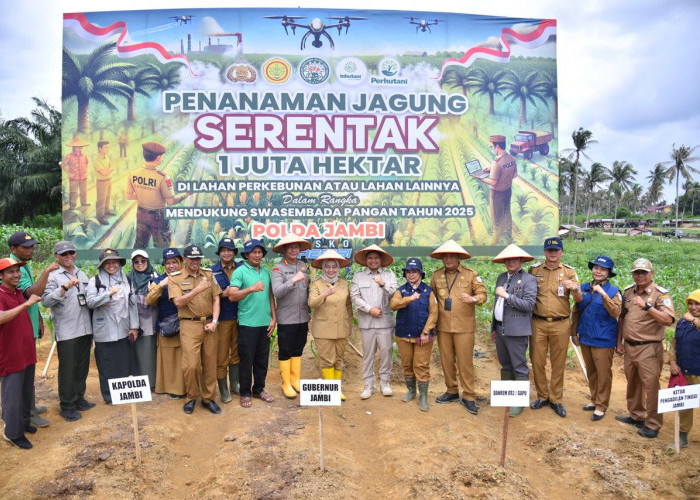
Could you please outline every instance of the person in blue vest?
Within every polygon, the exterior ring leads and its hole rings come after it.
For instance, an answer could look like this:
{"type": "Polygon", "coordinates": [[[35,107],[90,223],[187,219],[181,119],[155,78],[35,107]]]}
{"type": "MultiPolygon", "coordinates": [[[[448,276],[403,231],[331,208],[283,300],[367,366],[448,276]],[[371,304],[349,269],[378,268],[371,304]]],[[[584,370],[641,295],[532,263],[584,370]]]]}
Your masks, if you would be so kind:
{"type": "Polygon", "coordinates": [[[221,260],[210,268],[223,293],[220,303],[220,311],[218,331],[217,379],[222,403],[228,403],[232,401],[231,393],[239,394],[239,367],[240,361],[237,342],[238,334],[238,302],[233,302],[228,298],[230,282],[233,272],[240,264],[235,262],[234,257],[239,253],[231,237],[225,237],[220,240],[216,253],[221,260]]]}
{"type": "Polygon", "coordinates": [[[397,311],[396,320],[395,335],[408,392],[402,397],[402,401],[408,402],[416,398],[416,385],[419,392],[419,408],[423,411],[429,411],[427,399],[430,375],[430,360],[438,313],[438,307],[436,298],[431,288],[422,281],[425,277],[421,261],[416,258],[409,258],[402,272],[407,282],[396,290],[390,301],[390,309],[397,311]]]}
{"type": "MultiPolygon", "coordinates": [[[[686,299],[688,310],[678,322],[670,351],[670,371],[672,375],[683,374],[689,385],[700,384],[700,289],[692,292],[686,299]]],[[[680,423],[679,439],[681,447],[688,447],[688,434],[693,424],[693,409],[679,411],[680,423]]],[[[666,449],[675,449],[675,443],[666,449]]]]}
{"type": "Polygon", "coordinates": [[[582,301],[575,305],[572,317],[572,342],[581,348],[586,367],[590,392],[590,403],[583,407],[583,411],[593,411],[592,420],[597,422],[603,418],[609,405],[612,385],[612,363],[617,340],[618,319],[622,308],[622,297],[619,289],[610,283],[609,278],[616,276],[613,259],[606,256],[599,256],[594,260],[589,262],[588,266],[592,274],[592,282],[581,284],[582,301]]]}

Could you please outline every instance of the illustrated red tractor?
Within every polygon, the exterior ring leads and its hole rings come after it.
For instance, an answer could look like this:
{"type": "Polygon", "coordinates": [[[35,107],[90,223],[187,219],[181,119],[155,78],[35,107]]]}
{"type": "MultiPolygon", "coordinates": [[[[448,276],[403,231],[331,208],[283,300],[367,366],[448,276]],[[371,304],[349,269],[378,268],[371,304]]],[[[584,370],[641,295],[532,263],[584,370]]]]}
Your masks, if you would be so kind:
{"type": "Polygon", "coordinates": [[[510,154],[514,156],[521,153],[525,159],[530,160],[536,150],[542,155],[547,155],[549,151],[549,143],[552,139],[552,134],[548,132],[540,130],[521,130],[515,135],[514,140],[510,146],[510,154]]]}

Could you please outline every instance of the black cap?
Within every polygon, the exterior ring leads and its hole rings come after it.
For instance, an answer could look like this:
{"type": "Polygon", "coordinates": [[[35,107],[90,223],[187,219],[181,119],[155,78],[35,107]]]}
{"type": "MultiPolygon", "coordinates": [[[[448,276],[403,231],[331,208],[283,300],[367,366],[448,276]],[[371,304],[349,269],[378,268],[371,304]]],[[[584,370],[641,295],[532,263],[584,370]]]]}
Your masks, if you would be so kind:
{"type": "Polygon", "coordinates": [[[234,255],[238,255],[238,250],[235,245],[232,239],[228,237],[223,237],[220,241],[218,245],[218,248],[216,252],[215,251],[216,255],[219,255],[220,251],[221,248],[225,248],[230,249],[234,251],[234,255]]]}
{"type": "Polygon", "coordinates": [[[204,257],[204,256],[203,252],[201,248],[195,245],[188,245],[184,250],[184,257],[192,259],[193,258],[198,258],[200,259],[204,257]]]}
{"type": "Polygon", "coordinates": [[[14,247],[21,246],[28,247],[37,244],[37,241],[25,232],[16,232],[9,237],[8,242],[9,247],[14,247]]]}

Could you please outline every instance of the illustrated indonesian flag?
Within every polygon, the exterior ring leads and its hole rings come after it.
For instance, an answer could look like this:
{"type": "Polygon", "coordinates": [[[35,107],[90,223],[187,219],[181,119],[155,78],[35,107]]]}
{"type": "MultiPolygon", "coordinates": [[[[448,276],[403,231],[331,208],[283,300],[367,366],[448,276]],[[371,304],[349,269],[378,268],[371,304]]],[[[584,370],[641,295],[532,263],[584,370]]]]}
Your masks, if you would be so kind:
{"type": "Polygon", "coordinates": [[[446,59],[443,63],[439,74],[436,79],[440,79],[448,66],[455,66],[468,67],[478,59],[485,59],[502,63],[506,63],[510,61],[511,49],[510,42],[516,42],[517,44],[527,48],[536,48],[546,43],[551,36],[556,34],[556,20],[543,20],[537,26],[535,30],[524,34],[507,27],[502,29],[500,37],[501,49],[497,49],[485,47],[474,47],[468,50],[460,59],[450,58],[446,59]]]}
{"type": "Polygon", "coordinates": [[[179,54],[171,54],[162,46],[154,42],[143,42],[126,45],[123,42],[127,34],[127,24],[123,21],[118,21],[106,27],[101,27],[89,22],[83,13],[68,13],[64,15],[64,28],[71,28],[81,37],[88,40],[99,42],[119,34],[116,44],[116,49],[119,56],[126,58],[146,54],[150,54],[154,56],[163,64],[174,62],[187,65],[192,76],[198,76],[193,71],[189,60],[185,55],[179,54]]]}

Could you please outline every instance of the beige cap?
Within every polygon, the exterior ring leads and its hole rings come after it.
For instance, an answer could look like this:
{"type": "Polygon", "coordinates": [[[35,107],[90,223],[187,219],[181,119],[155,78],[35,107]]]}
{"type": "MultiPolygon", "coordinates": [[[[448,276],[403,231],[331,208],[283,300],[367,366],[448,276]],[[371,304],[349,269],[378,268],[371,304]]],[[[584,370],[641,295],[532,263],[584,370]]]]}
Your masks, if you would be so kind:
{"type": "Polygon", "coordinates": [[[321,269],[322,267],[323,261],[330,260],[335,260],[339,262],[339,267],[346,267],[350,265],[350,261],[344,258],[333,249],[328,249],[317,258],[312,261],[311,266],[317,269],[321,269]]]}
{"type": "Polygon", "coordinates": [[[374,244],[361,250],[356,253],[354,258],[355,262],[363,266],[366,266],[366,262],[367,254],[374,252],[379,253],[381,260],[381,267],[387,267],[393,263],[394,261],[393,257],[376,244],[374,244]]]}
{"type": "Polygon", "coordinates": [[[307,250],[311,248],[311,243],[293,234],[288,234],[281,239],[273,248],[273,251],[277,253],[284,253],[284,247],[289,244],[298,243],[301,251],[307,250]]]}
{"type": "Polygon", "coordinates": [[[516,258],[520,258],[522,262],[526,262],[534,260],[534,257],[529,254],[523,250],[515,244],[510,244],[502,250],[492,261],[495,263],[502,263],[507,259],[516,258]]]}
{"type": "Polygon", "coordinates": [[[79,136],[75,136],[73,140],[67,144],[67,146],[72,147],[84,147],[89,145],[90,144],[82,140],[79,136]]]}
{"type": "Polygon", "coordinates": [[[460,255],[460,259],[467,259],[471,258],[471,254],[470,254],[463,248],[453,240],[450,239],[430,254],[430,257],[437,259],[441,259],[445,254],[455,254],[460,255]]]}
{"type": "Polygon", "coordinates": [[[647,271],[652,273],[654,271],[652,263],[648,260],[643,258],[639,258],[634,261],[632,267],[632,272],[639,270],[647,271]]]}

